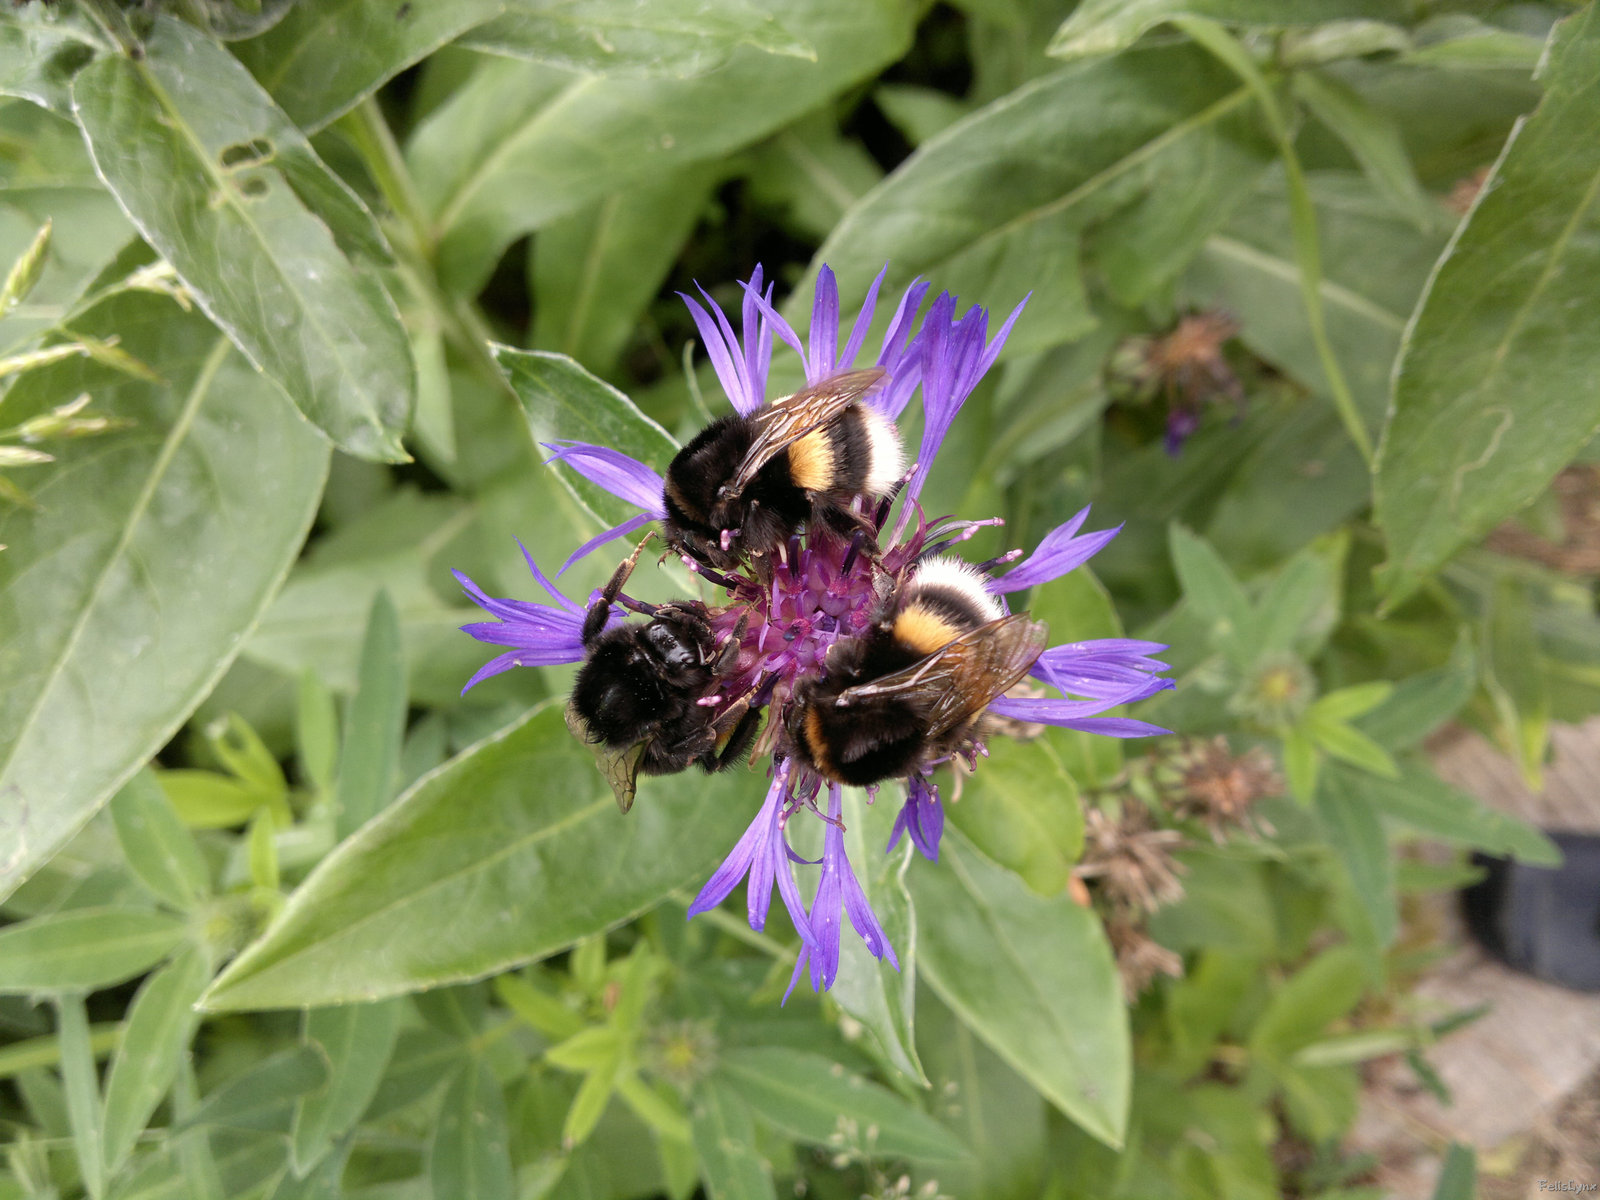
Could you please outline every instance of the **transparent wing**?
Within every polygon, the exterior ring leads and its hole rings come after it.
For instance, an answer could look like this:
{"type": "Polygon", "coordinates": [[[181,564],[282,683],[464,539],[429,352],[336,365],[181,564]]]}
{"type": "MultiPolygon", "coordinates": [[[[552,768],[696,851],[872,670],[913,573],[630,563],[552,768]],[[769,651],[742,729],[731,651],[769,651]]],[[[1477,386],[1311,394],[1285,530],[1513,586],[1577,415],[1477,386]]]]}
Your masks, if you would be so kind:
{"type": "Polygon", "coordinates": [[[1026,614],[1014,614],[996,620],[960,636],[912,666],[843,691],[836,703],[843,708],[870,698],[892,696],[913,702],[929,722],[929,735],[935,738],[977,715],[1024,676],[1045,648],[1048,628],[1042,623],[1031,621],[1026,614]]]}
{"type": "Polygon", "coordinates": [[[755,435],[751,446],[726,488],[726,495],[738,496],[764,465],[789,445],[826,424],[868,393],[884,379],[886,374],[880,367],[840,373],[757,411],[750,419],[755,424],[755,435]]]}
{"type": "Polygon", "coordinates": [[[593,752],[602,774],[612,789],[620,810],[625,814],[631,809],[636,795],[636,786],[647,744],[644,740],[616,751],[594,738],[588,725],[569,700],[565,710],[565,718],[568,729],[577,740],[593,752]]]}

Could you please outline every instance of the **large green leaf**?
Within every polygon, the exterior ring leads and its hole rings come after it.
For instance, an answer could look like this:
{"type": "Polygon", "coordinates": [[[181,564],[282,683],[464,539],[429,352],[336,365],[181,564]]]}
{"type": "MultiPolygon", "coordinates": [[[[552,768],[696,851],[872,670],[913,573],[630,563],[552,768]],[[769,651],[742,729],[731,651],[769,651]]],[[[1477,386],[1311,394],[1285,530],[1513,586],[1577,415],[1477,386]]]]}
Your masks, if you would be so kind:
{"type": "MultiPolygon", "coordinates": [[[[892,263],[891,280],[904,282],[918,273],[965,297],[1008,308],[1032,290],[1034,297],[1013,335],[1012,352],[1042,348],[1083,334],[1093,323],[1079,269],[1079,242],[1086,240],[1111,291],[1128,302],[1141,301],[1180,270],[1250,188],[1271,155],[1244,90],[1227,70],[1193,48],[1177,46],[1067,67],[1018,89],[930,139],[844,217],[813,260],[813,273],[820,264],[892,263]]],[[[866,280],[849,289],[859,298],[866,280]]]]}
{"type": "MultiPolygon", "coordinates": [[[[658,423],[643,414],[628,397],[564,355],[496,346],[493,354],[521,402],[533,439],[542,445],[553,439],[570,439],[605,446],[627,454],[663,472],[678,448],[673,438],[658,423]]],[[[638,509],[564,467],[557,476],[580,502],[602,520],[619,523],[638,514],[638,509]]]]}
{"type": "Polygon", "coordinates": [[[342,839],[383,809],[398,791],[401,745],[405,731],[407,703],[406,666],[401,644],[398,617],[386,591],[380,590],[371,606],[362,649],[357,687],[347,710],[336,792],[337,832],[342,839]]]}
{"type": "Polygon", "coordinates": [[[539,347],[568,355],[592,370],[606,374],[637,331],[645,308],[655,297],[706,204],[713,185],[725,168],[721,163],[705,163],[629,188],[569,217],[551,223],[539,232],[532,257],[532,278],[535,306],[534,341],[539,347]]]}
{"type": "Polygon", "coordinates": [[[709,1200],[777,1200],[771,1165],[761,1154],[755,1143],[755,1129],[748,1104],[728,1084],[714,1076],[701,1083],[694,1097],[692,1120],[694,1145],[700,1161],[702,1177],[709,1200]]]}
{"type": "Polygon", "coordinates": [[[1025,743],[999,737],[991,741],[989,756],[964,789],[959,804],[949,805],[949,818],[986,856],[1017,873],[1036,893],[1053,896],[1066,888],[1071,868],[1082,852],[1083,820],[1077,786],[1048,739],[1039,738],[1025,743]]]}
{"type": "Polygon", "coordinates": [[[371,269],[358,269],[341,253],[334,234],[381,253],[381,245],[359,200],[321,164],[305,139],[244,68],[221,47],[179,20],[158,18],[141,58],[109,55],[83,70],[74,81],[74,103],[98,171],[146,239],[174,266],[209,314],[337,445],[355,455],[397,461],[407,458],[398,441],[409,417],[416,382],[410,349],[393,302],[371,269]]]}
{"type": "Polygon", "coordinates": [[[504,15],[475,30],[462,41],[472,48],[584,71],[612,74],[690,76],[717,65],[742,44],[767,52],[815,60],[815,50],[787,30],[775,16],[750,0],[652,0],[647,5],[634,0],[509,0],[504,15]]]}
{"type": "Polygon", "coordinates": [[[693,162],[721,156],[779,128],[894,60],[910,41],[910,12],[888,0],[800,0],[765,5],[816,49],[817,62],[774,56],[748,46],[738,49],[721,68],[690,80],[583,77],[540,65],[508,59],[486,63],[420,126],[408,149],[408,159],[438,233],[441,275],[454,290],[475,291],[505,247],[518,237],[600,198],[693,162]]]}
{"type": "Polygon", "coordinates": [[[984,859],[958,831],[946,829],[938,868],[913,873],[910,884],[920,924],[920,965],[937,992],[983,1040],[1074,1122],[1107,1145],[1120,1146],[1127,1120],[1131,1066],[1127,1013],[1118,977],[1098,917],[1063,894],[1047,898],[1032,893],[1016,876],[984,859]]]}
{"type": "Polygon", "coordinates": [[[429,1160],[429,1172],[434,1196],[509,1200],[517,1194],[510,1155],[504,1094],[489,1060],[475,1057],[460,1071],[447,1092],[437,1120],[429,1160]]]}
{"type": "Polygon", "coordinates": [[[449,3],[398,4],[393,0],[319,0],[314,4],[297,4],[272,29],[256,37],[230,45],[230,50],[255,76],[293,121],[308,132],[320,129],[386,81],[463,32],[502,12],[505,0],[453,0],[449,3]]]}
{"type": "Polygon", "coordinates": [[[78,358],[24,376],[6,396],[7,411],[20,421],[88,391],[100,412],[132,422],[124,431],[58,445],[57,460],[30,476],[40,510],[0,510],[0,629],[0,807],[0,896],[8,894],[168,739],[226,667],[291,563],[314,513],[327,466],[327,448],[208,322],[157,296],[121,294],[78,321],[82,332],[121,339],[120,348],[162,371],[163,386],[78,358]]]}
{"type": "Polygon", "coordinates": [[[335,1138],[343,1137],[355,1125],[375,1095],[393,1051],[404,1001],[389,1000],[368,1004],[309,1010],[304,1016],[303,1037],[306,1043],[316,1045],[326,1057],[330,1066],[328,1087],[301,1099],[294,1114],[291,1138],[291,1160],[298,1173],[305,1174],[329,1152],[335,1138]]]}
{"type": "Polygon", "coordinates": [[[1557,27],[1546,61],[1547,94],[1535,113],[1519,123],[1472,210],[1441,260],[1408,329],[1378,461],[1375,494],[1376,516],[1391,549],[1381,582],[1390,604],[1406,596],[1457,548],[1532,500],[1600,427],[1594,377],[1600,366],[1600,342],[1586,316],[1600,262],[1600,141],[1594,137],[1594,111],[1600,92],[1600,10],[1591,5],[1557,27]]]}
{"type": "Polygon", "coordinates": [[[1084,0],[1058,29],[1046,50],[1052,57],[1067,58],[1113,53],[1133,44],[1142,34],[1157,25],[1181,16],[1205,17],[1228,25],[1268,29],[1315,25],[1334,20],[1361,17],[1384,18],[1393,16],[1392,6],[1383,0],[1084,0]]]}
{"type": "Polygon", "coordinates": [[[0,95],[20,97],[64,115],[71,114],[70,80],[101,48],[100,40],[80,14],[41,4],[19,12],[10,12],[0,27],[0,95]]]}
{"type": "Polygon", "coordinates": [[[698,883],[733,844],[760,798],[761,784],[742,771],[709,780],[698,772],[646,781],[633,812],[621,816],[589,750],[568,734],[559,703],[547,704],[433,772],[324,860],[293,896],[273,926],[231,964],[207,995],[207,1008],[224,1009],[316,1006],[375,998],[477,977],[544,956],[638,914],[678,888],[698,883]]]}

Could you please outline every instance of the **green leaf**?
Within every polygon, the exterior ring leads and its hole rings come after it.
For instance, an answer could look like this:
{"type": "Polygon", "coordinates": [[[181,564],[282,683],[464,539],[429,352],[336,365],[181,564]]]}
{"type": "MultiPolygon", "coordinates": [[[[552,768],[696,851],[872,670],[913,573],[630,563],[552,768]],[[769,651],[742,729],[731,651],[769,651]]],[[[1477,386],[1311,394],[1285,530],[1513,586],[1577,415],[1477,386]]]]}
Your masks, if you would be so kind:
{"type": "Polygon", "coordinates": [[[88,20],[76,13],[55,11],[53,7],[43,4],[8,13],[6,23],[0,23],[0,95],[24,98],[65,117],[71,113],[70,80],[102,47],[88,20]]]}
{"type": "Polygon", "coordinates": [[[337,787],[337,835],[343,839],[378,813],[393,799],[399,776],[399,758],[407,711],[406,666],[401,645],[397,614],[386,590],[380,590],[372,604],[363,645],[356,689],[346,718],[337,787]]]}
{"type": "Polygon", "coordinates": [[[104,1193],[106,1176],[104,1150],[105,1142],[97,1074],[84,999],[80,994],[58,998],[56,1005],[59,1025],[58,1034],[61,1046],[61,1070],[72,1134],[73,1148],[85,1188],[93,1200],[98,1200],[104,1193]]]}
{"type": "Polygon", "coordinates": [[[501,974],[494,979],[495,992],[499,999],[529,1026],[552,1040],[569,1038],[583,1027],[582,1019],[575,1011],[519,975],[501,974]]]}
{"type": "Polygon", "coordinates": [[[755,1147],[755,1125],[745,1099],[725,1083],[713,1076],[700,1083],[693,1097],[691,1115],[694,1145],[701,1163],[701,1175],[709,1200],[777,1200],[771,1166],[755,1147]]]}
{"type": "Polygon", "coordinates": [[[609,372],[638,329],[646,308],[656,295],[708,202],[713,184],[725,170],[725,164],[712,162],[643,182],[541,229],[533,247],[534,341],[539,347],[565,354],[599,372],[609,372]]]}
{"type": "Polygon", "coordinates": [[[236,958],[205,999],[212,1010],[316,1006],[391,995],[482,976],[550,954],[639,914],[678,888],[700,882],[734,843],[760,797],[760,782],[741,771],[708,779],[698,773],[650,779],[632,813],[622,816],[589,751],[567,733],[559,702],[542,706],[425,778],[319,864],[263,937],[236,958]]]}
{"type": "Polygon", "coordinates": [[[835,0],[797,0],[782,7],[784,24],[802,32],[817,54],[815,62],[771,55],[750,47],[740,47],[720,69],[690,80],[598,78],[508,59],[487,62],[420,126],[407,149],[409,163],[440,236],[438,257],[444,282],[454,291],[474,293],[502,253],[516,238],[595,201],[694,162],[719,158],[776,130],[886,66],[910,45],[910,11],[884,0],[839,5],[835,0]]]}
{"type": "MultiPolygon", "coordinates": [[[[225,775],[212,771],[177,769],[157,772],[157,777],[164,794],[184,825],[192,829],[230,828],[247,822],[261,809],[274,807],[274,797],[269,793],[225,775]]],[[[278,809],[287,815],[287,803],[278,796],[278,809]]]]}
{"type": "Polygon", "coordinates": [[[769,53],[817,61],[817,52],[761,7],[744,0],[655,0],[647,6],[632,0],[511,0],[504,14],[461,39],[472,49],[524,58],[572,70],[608,74],[689,76],[703,73],[726,59],[738,46],[747,45],[769,53]]]}
{"type": "Polygon", "coordinates": [[[471,1197],[475,1200],[508,1200],[516,1194],[503,1092],[489,1061],[476,1057],[457,1074],[445,1096],[437,1118],[428,1163],[428,1173],[435,1197],[471,1197]]]}
{"type": "Polygon", "coordinates": [[[1394,782],[1362,776],[1359,785],[1365,796],[1383,813],[1430,835],[1499,855],[1511,855],[1532,865],[1555,866],[1562,860],[1559,850],[1543,833],[1509,815],[1488,807],[1472,795],[1454,788],[1419,762],[1401,763],[1401,777],[1394,782]]]}
{"type": "Polygon", "coordinates": [[[926,1078],[916,1049],[915,1022],[917,923],[905,881],[915,853],[905,839],[893,854],[885,851],[898,811],[889,795],[881,792],[879,802],[865,805],[857,792],[846,799],[847,813],[843,842],[859,883],[896,954],[899,970],[873,956],[859,937],[841,937],[839,973],[828,995],[867,1030],[885,1059],[910,1080],[926,1087],[926,1078]]]}
{"type": "Polygon", "coordinates": [[[326,1089],[302,1097],[296,1106],[291,1131],[291,1160],[296,1174],[304,1177],[359,1120],[377,1091],[393,1050],[401,1015],[401,1001],[392,1000],[309,1010],[305,1015],[302,1035],[305,1043],[319,1049],[328,1062],[329,1078],[326,1089]]]}
{"type": "Polygon", "coordinates": [[[1317,746],[1331,756],[1361,768],[1366,772],[1387,779],[1399,778],[1399,769],[1393,759],[1381,746],[1353,727],[1341,721],[1321,718],[1314,712],[1309,715],[1301,727],[1317,746]]]}
{"type": "Polygon", "coordinates": [[[1258,656],[1295,653],[1306,659],[1312,658],[1338,623],[1341,604],[1342,569],[1349,538],[1338,535],[1306,548],[1281,566],[1262,593],[1255,607],[1259,618],[1252,625],[1249,639],[1258,656]]]}
{"type": "Polygon", "coordinates": [[[1046,51],[1051,57],[1068,58],[1115,53],[1132,45],[1142,35],[1159,24],[1180,16],[1206,17],[1232,26],[1256,29],[1279,29],[1318,25],[1333,20],[1363,17],[1382,18],[1393,15],[1383,0],[1083,0],[1053,36],[1046,51]]]}
{"type": "Polygon", "coordinates": [[[1291,79],[1295,94],[1308,106],[1309,110],[1344,143],[1377,191],[1421,230],[1429,230],[1440,222],[1439,206],[1423,190],[1403,143],[1399,126],[1367,103],[1360,94],[1330,74],[1308,70],[1295,73],[1291,79]]]}
{"type": "Polygon", "coordinates": [[[1483,620],[1482,642],[1483,682],[1498,717],[1502,742],[1511,747],[1526,782],[1531,790],[1542,790],[1543,761],[1549,744],[1551,718],[1548,677],[1535,630],[1535,601],[1526,584],[1506,574],[1495,581],[1483,620]]]}
{"type": "Polygon", "coordinates": [[[327,226],[379,244],[371,219],[351,192],[325,168],[293,125],[226,50],[180,21],[159,16],[138,60],[113,54],[87,67],[74,82],[75,109],[100,173],[145,238],[171,263],[207,312],[337,446],[355,455],[387,461],[406,461],[399,439],[406,426],[415,391],[414,367],[397,310],[374,273],[351,266],[327,226]]]}
{"type": "Polygon", "coordinates": [[[1106,1145],[1119,1146],[1126,1126],[1131,1068],[1127,1013],[1115,968],[1098,918],[1063,894],[1045,899],[1032,893],[1014,875],[986,861],[957,830],[945,830],[938,869],[914,872],[910,883],[921,926],[920,965],[937,992],[983,1040],[1076,1124],[1106,1145]]]}
{"type": "Polygon", "coordinates": [[[454,0],[449,4],[421,3],[407,9],[391,0],[321,0],[313,5],[296,5],[267,33],[231,44],[229,50],[245,65],[291,119],[308,133],[318,131],[394,76],[459,35],[504,10],[503,0],[454,0]]]}
{"type": "MultiPolygon", "coordinates": [[[[496,345],[493,349],[495,358],[521,402],[534,440],[542,445],[554,439],[577,440],[613,448],[663,472],[678,448],[675,440],[658,423],[643,414],[627,396],[563,355],[496,345]]],[[[605,525],[617,524],[638,514],[638,509],[563,466],[556,472],[563,485],[605,525]]]]}
{"type": "Polygon", "coordinates": [[[1385,679],[1341,688],[1320,697],[1310,706],[1309,714],[1319,720],[1342,722],[1351,720],[1366,714],[1383,703],[1394,692],[1394,685],[1385,679]]]}
{"type": "Polygon", "coordinates": [[[1355,898],[1366,913],[1378,945],[1386,948],[1397,934],[1399,917],[1397,908],[1393,858],[1378,810],[1366,788],[1367,777],[1330,764],[1321,771],[1315,796],[1315,806],[1330,844],[1343,860],[1351,879],[1355,898]]]}
{"type": "Polygon", "coordinates": [[[298,762],[304,778],[322,792],[332,791],[337,760],[339,735],[338,717],[332,694],[314,670],[308,668],[301,672],[297,693],[295,737],[298,762]]]}
{"type": "Polygon", "coordinates": [[[1536,497],[1600,427],[1600,412],[1589,385],[1600,357],[1600,343],[1579,319],[1600,263],[1600,144],[1592,135],[1593,93],[1600,80],[1600,12],[1590,6],[1563,21],[1554,32],[1546,61],[1546,94],[1537,111],[1517,125],[1480,196],[1440,262],[1412,320],[1395,377],[1393,400],[1377,466],[1374,512],[1391,550],[1380,580],[1388,605],[1400,602],[1454,551],[1536,497]]]}
{"type": "Polygon", "coordinates": [[[145,770],[134,776],[112,799],[109,807],[120,847],[131,870],[155,896],[180,909],[188,909],[210,892],[209,870],[194,839],[187,830],[152,772],[145,770]]]}
{"type": "Polygon", "coordinates": [[[1027,742],[995,738],[982,770],[967,781],[959,804],[949,805],[948,818],[990,859],[1016,873],[1035,893],[1055,896],[1066,888],[1072,867],[1083,852],[1083,820],[1078,788],[1050,743],[1042,738],[1027,742]]]}
{"type": "Polygon", "coordinates": [[[130,1158],[140,1133],[172,1085],[200,1017],[192,1008],[211,976],[202,951],[190,945],[142,983],[129,1008],[124,1035],[112,1059],[106,1083],[104,1126],[107,1174],[116,1177],[130,1158]]]}
{"type": "Polygon", "coordinates": [[[1295,727],[1282,731],[1284,767],[1288,785],[1294,798],[1304,804],[1309,804],[1315,792],[1319,763],[1316,747],[1310,735],[1303,728],[1295,727]]]}
{"type": "Polygon", "coordinates": [[[1355,721],[1356,727],[1386,749],[1394,751],[1414,746],[1464,707],[1474,693],[1477,682],[1477,659],[1471,638],[1464,636],[1459,639],[1448,663],[1443,667],[1400,680],[1382,703],[1355,721]]]}
{"type": "MultiPolygon", "coordinates": [[[[1187,47],[1169,47],[1066,68],[1019,88],[933,137],[847,213],[812,260],[811,277],[821,264],[892,262],[890,285],[906,282],[916,274],[936,279],[941,287],[1007,310],[1031,290],[1034,295],[1007,343],[1008,354],[1037,350],[1080,336],[1095,324],[1080,275],[1079,243],[1087,244],[1117,299],[1132,304],[1152,295],[1175,276],[1250,189],[1270,152],[1249,105],[1249,92],[1209,58],[1187,47]]],[[[847,308],[864,294],[867,275],[843,283],[841,301],[847,308]]]]}
{"type": "Polygon", "coordinates": [[[122,337],[121,346],[145,361],[160,363],[167,387],[133,379],[85,359],[62,363],[17,381],[6,396],[6,407],[20,417],[49,408],[63,395],[94,394],[98,410],[132,422],[130,430],[58,445],[56,463],[36,469],[51,502],[35,513],[0,508],[0,626],[23,634],[0,639],[0,822],[0,897],[8,894],[166,742],[227,666],[294,557],[316,508],[327,464],[327,450],[287,405],[205,320],[152,295],[122,294],[78,320],[83,327],[122,337]]]}
{"type": "Polygon", "coordinates": [[[184,936],[185,922],[170,914],[142,909],[105,907],[76,909],[37,917],[0,929],[0,994],[26,994],[39,991],[95,990],[138,975],[167,956],[184,936]]]}
{"type": "Polygon", "coordinates": [[[1432,1200],[1473,1200],[1476,1195],[1476,1162],[1474,1149],[1469,1145],[1453,1141],[1448,1149],[1436,1184],[1432,1194],[1432,1200]]]}
{"type": "Polygon", "coordinates": [[[1177,523],[1169,527],[1169,549],[1186,601],[1211,630],[1214,643],[1225,649],[1236,648],[1248,637],[1253,650],[1254,642],[1251,632],[1255,627],[1255,613],[1242,588],[1225,562],[1209,544],[1177,523]]]}
{"type": "Polygon", "coordinates": [[[563,1147],[576,1146],[586,1141],[594,1131],[607,1108],[622,1066],[620,1047],[614,1047],[611,1053],[586,1073],[563,1121],[561,1132],[563,1147]]]}
{"type": "Polygon", "coordinates": [[[328,1081],[328,1061],[315,1047],[303,1045],[271,1055],[257,1062],[247,1070],[237,1071],[207,1096],[192,1114],[177,1123],[177,1131],[209,1126],[235,1130],[267,1130],[287,1132],[290,1113],[297,1099],[324,1087],[328,1081]]]}
{"type": "Polygon", "coordinates": [[[1327,1026],[1353,1008],[1366,989],[1359,953],[1346,944],[1325,950],[1276,989],[1250,1033],[1249,1049],[1274,1063],[1286,1063],[1293,1054],[1319,1037],[1327,1026]]]}
{"type": "Polygon", "coordinates": [[[587,1027],[546,1051],[545,1057],[550,1063],[563,1069],[579,1073],[608,1068],[614,1071],[623,1049],[623,1040],[618,1030],[610,1025],[587,1027]]]}
{"type": "Polygon", "coordinates": [[[755,1112],[787,1136],[823,1147],[840,1131],[841,1120],[853,1121],[862,1133],[874,1129],[870,1144],[874,1156],[938,1161],[965,1157],[968,1152],[950,1131],[895,1094],[822,1055],[806,1051],[771,1046],[730,1050],[719,1058],[717,1072],[755,1112]]]}

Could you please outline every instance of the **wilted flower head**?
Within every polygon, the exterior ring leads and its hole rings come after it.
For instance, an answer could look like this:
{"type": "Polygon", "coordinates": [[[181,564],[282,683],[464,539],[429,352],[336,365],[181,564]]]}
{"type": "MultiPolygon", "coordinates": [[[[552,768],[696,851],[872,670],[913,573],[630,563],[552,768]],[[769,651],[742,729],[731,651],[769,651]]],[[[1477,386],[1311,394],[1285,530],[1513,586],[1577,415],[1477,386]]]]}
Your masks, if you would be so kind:
{"type": "Polygon", "coordinates": [[[1131,1003],[1160,975],[1176,978],[1183,976],[1183,961],[1181,955],[1157,942],[1149,936],[1144,920],[1113,919],[1107,923],[1106,930],[1126,998],[1131,1003]]]}
{"type": "Polygon", "coordinates": [[[1155,827],[1149,808],[1131,796],[1124,796],[1119,814],[1113,815],[1096,806],[1085,810],[1085,853],[1074,873],[1079,877],[1097,883],[1113,912],[1135,918],[1182,898],[1184,892],[1179,877],[1184,868],[1171,855],[1184,841],[1177,831],[1155,827]]]}
{"type": "Polygon", "coordinates": [[[1231,750],[1225,737],[1219,736],[1209,740],[1187,742],[1171,761],[1180,774],[1171,805],[1175,816],[1199,820],[1206,826],[1214,841],[1222,841],[1226,832],[1238,828],[1253,833],[1264,824],[1252,811],[1257,800],[1284,794],[1284,783],[1269,752],[1258,746],[1237,757],[1231,750]]]}
{"type": "MultiPolygon", "coordinates": [[[[694,900],[689,916],[714,908],[745,881],[748,920],[761,930],[776,887],[803,942],[790,987],[805,973],[819,991],[835,980],[846,921],[875,956],[897,967],[896,955],[858,879],[845,847],[842,790],[798,753],[790,720],[806,684],[828,674],[836,646],[848,651],[878,627],[901,585],[923,562],[947,553],[998,520],[926,516],[919,501],[940,449],[965,402],[997,358],[1022,305],[990,335],[988,313],[976,306],[960,314],[955,296],[940,294],[917,323],[927,284],[916,281],[901,295],[874,360],[883,384],[861,400],[893,421],[920,392],[923,432],[910,468],[889,501],[854,500],[855,535],[811,527],[727,570],[685,557],[685,565],[723,593],[724,602],[702,608],[722,665],[699,704],[721,713],[745,704],[769,710],[753,753],[771,758],[766,795],[749,827],[694,900]],[[804,862],[790,846],[789,823],[802,811],[823,822],[821,871],[809,907],[802,899],[792,866],[804,862]]],[[[919,760],[900,778],[905,794],[889,849],[905,837],[928,859],[936,862],[945,818],[934,769],[951,758],[973,767],[997,725],[1053,725],[1120,738],[1166,732],[1143,721],[1100,714],[1172,686],[1155,656],[1164,646],[1129,638],[1056,644],[1019,666],[1039,685],[992,697],[960,734],[950,756],[919,760]]],[[[707,294],[685,299],[734,412],[747,416],[768,406],[767,381],[774,342],[784,343],[800,357],[809,387],[858,366],[884,275],[878,275],[844,336],[836,280],[825,266],[819,274],[808,334],[804,341],[773,306],[759,269],[745,286],[739,332],[707,294]]],[[[465,627],[477,639],[507,647],[467,684],[514,666],[580,661],[585,655],[583,624],[587,610],[561,594],[529,558],[529,566],[551,601],[539,604],[492,599],[462,576],[468,594],[500,621],[465,627]]],[[[1044,536],[1031,554],[1013,551],[971,568],[995,611],[1004,612],[1005,597],[1048,584],[1084,563],[1116,535],[1118,528],[1086,532],[1087,508],[1044,536]]],[[[662,475],[612,448],[562,441],[552,446],[556,459],[640,510],[636,516],[578,548],[567,564],[665,516],[662,475]]],[[[647,614],[652,608],[623,596],[619,602],[647,614]]]]}
{"type": "Polygon", "coordinates": [[[1205,406],[1224,399],[1239,407],[1244,401],[1243,386],[1223,353],[1224,345],[1239,333],[1238,323],[1226,313],[1210,310],[1183,316],[1172,330],[1161,336],[1135,338],[1123,344],[1111,368],[1115,381],[1132,390],[1133,398],[1144,402],[1159,398],[1166,404],[1165,446],[1169,454],[1177,456],[1187,438],[1198,429],[1205,406]]]}

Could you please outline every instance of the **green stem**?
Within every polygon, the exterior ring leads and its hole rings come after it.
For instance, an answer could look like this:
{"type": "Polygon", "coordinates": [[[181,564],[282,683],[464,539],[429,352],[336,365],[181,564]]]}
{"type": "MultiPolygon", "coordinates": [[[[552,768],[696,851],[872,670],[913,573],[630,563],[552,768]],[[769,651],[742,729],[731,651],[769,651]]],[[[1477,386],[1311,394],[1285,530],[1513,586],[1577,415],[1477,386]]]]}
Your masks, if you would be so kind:
{"type": "Polygon", "coordinates": [[[401,222],[412,244],[410,248],[416,258],[431,264],[435,247],[429,219],[398,144],[374,96],[369,95],[340,119],[340,123],[355,145],[385,200],[401,222]]]}
{"type": "Polygon", "coordinates": [[[1185,16],[1172,20],[1183,32],[1231,69],[1257,97],[1284,163],[1288,189],[1291,225],[1301,291],[1312,338],[1338,414],[1370,471],[1374,456],[1372,444],[1327,334],[1320,287],[1322,277],[1315,211],[1304,173],[1293,146],[1293,137],[1272,89],[1249,53],[1222,25],[1203,17],[1185,16]]]}
{"type": "MultiPolygon", "coordinates": [[[[698,915],[706,922],[742,942],[778,960],[793,960],[797,954],[796,949],[790,948],[761,932],[751,929],[747,923],[719,908],[712,908],[698,915]]],[[[686,908],[693,902],[683,894],[674,894],[672,898],[676,903],[686,908]]]]}

